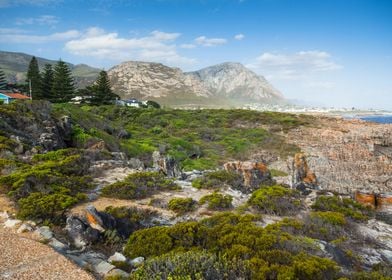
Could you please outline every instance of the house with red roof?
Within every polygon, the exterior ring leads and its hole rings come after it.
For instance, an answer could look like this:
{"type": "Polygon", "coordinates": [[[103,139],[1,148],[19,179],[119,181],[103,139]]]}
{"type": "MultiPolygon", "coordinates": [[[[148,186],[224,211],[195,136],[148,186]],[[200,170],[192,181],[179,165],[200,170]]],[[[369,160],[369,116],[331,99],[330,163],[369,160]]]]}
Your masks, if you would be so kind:
{"type": "Polygon", "coordinates": [[[23,94],[18,92],[0,91],[0,103],[7,104],[15,100],[27,100],[31,98],[23,94]]]}

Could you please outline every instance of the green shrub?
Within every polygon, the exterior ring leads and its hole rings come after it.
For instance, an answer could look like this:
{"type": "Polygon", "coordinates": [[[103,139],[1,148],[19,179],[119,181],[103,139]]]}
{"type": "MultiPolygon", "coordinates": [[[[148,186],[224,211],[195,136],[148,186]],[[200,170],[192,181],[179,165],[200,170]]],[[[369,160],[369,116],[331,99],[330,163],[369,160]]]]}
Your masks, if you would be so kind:
{"type": "Polygon", "coordinates": [[[199,178],[196,179],[192,181],[192,186],[199,189],[203,188],[208,189],[218,189],[220,188],[228,185],[233,187],[237,187],[242,184],[242,179],[241,175],[238,174],[233,172],[228,172],[224,170],[218,170],[220,171],[215,171],[207,173],[203,177],[199,178]]]}
{"type": "Polygon", "coordinates": [[[329,212],[311,212],[309,216],[305,219],[304,232],[306,235],[315,238],[328,241],[332,241],[336,239],[346,237],[347,233],[345,232],[344,227],[347,223],[345,216],[341,213],[337,212],[329,212]]]}
{"type": "Polygon", "coordinates": [[[248,202],[252,206],[264,213],[270,214],[283,215],[290,215],[294,214],[300,210],[302,205],[297,192],[279,185],[274,185],[276,186],[263,187],[253,192],[251,197],[248,202]]]}
{"type": "Polygon", "coordinates": [[[274,169],[270,169],[271,175],[273,177],[282,177],[290,175],[285,172],[280,170],[274,169]]]}
{"type": "Polygon", "coordinates": [[[61,194],[57,193],[46,195],[42,193],[32,193],[25,198],[20,199],[18,202],[19,211],[18,212],[18,217],[24,219],[40,219],[54,221],[59,221],[59,219],[63,218],[65,213],[69,208],[77,203],[78,199],[74,197],[65,194],[61,194]]]}
{"type": "Polygon", "coordinates": [[[208,209],[213,210],[218,210],[227,209],[232,207],[232,201],[233,199],[231,195],[223,195],[219,193],[215,192],[212,194],[204,196],[199,200],[199,204],[203,204],[208,203],[208,209]]]}
{"type": "Polygon", "coordinates": [[[169,209],[177,213],[178,214],[183,214],[187,212],[193,211],[195,208],[195,206],[196,202],[191,198],[174,198],[169,201],[168,206],[169,209]]]}
{"type": "Polygon", "coordinates": [[[320,211],[328,211],[339,212],[345,216],[357,221],[364,221],[370,218],[370,216],[374,214],[370,208],[363,205],[349,198],[341,198],[337,196],[318,196],[315,202],[312,206],[313,209],[320,211]]]}
{"type": "Polygon", "coordinates": [[[168,190],[176,190],[180,187],[171,179],[166,178],[164,175],[157,172],[138,172],[128,175],[123,181],[114,183],[110,185],[106,186],[102,189],[102,195],[108,197],[118,198],[123,199],[137,199],[144,198],[153,194],[159,191],[168,190]]]}

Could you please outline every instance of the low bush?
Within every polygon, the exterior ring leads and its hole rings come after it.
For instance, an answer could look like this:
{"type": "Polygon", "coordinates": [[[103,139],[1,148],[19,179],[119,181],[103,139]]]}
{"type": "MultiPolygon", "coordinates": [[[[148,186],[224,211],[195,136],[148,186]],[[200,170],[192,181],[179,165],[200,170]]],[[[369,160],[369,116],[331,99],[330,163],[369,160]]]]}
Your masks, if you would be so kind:
{"type": "Polygon", "coordinates": [[[219,210],[228,209],[232,207],[232,203],[233,197],[230,195],[225,195],[215,192],[212,194],[204,196],[199,200],[199,204],[203,204],[207,203],[208,205],[208,209],[213,210],[219,210]]]}
{"type": "Polygon", "coordinates": [[[183,214],[187,212],[193,211],[195,208],[196,202],[191,198],[174,198],[169,201],[168,206],[169,209],[177,213],[178,214],[183,214]]]}
{"type": "Polygon", "coordinates": [[[174,183],[174,180],[166,178],[164,175],[157,172],[139,172],[128,175],[123,181],[114,183],[110,185],[106,186],[102,189],[102,195],[108,197],[118,198],[123,199],[138,199],[147,197],[159,191],[168,190],[175,190],[180,189],[178,185],[174,183]]]}
{"type": "Polygon", "coordinates": [[[299,198],[299,194],[298,192],[279,185],[274,185],[276,186],[263,187],[253,192],[251,197],[248,202],[249,204],[263,213],[281,215],[292,215],[298,212],[301,208],[302,204],[299,198]]]}
{"type": "Polygon", "coordinates": [[[241,176],[241,175],[238,174],[233,172],[229,172],[224,170],[218,170],[220,171],[215,171],[207,173],[203,177],[199,178],[196,179],[192,181],[192,185],[194,188],[203,189],[201,188],[208,189],[218,189],[222,187],[227,186],[237,187],[241,185],[243,180],[241,176]]]}
{"type": "Polygon", "coordinates": [[[315,202],[312,206],[313,209],[320,211],[331,211],[340,213],[349,218],[358,221],[365,221],[369,219],[375,213],[370,208],[363,205],[349,198],[343,198],[336,196],[318,196],[315,202]]]}
{"type": "Polygon", "coordinates": [[[347,223],[345,216],[341,213],[327,211],[329,212],[311,212],[310,215],[305,218],[304,225],[304,234],[311,237],[327,241],[331,241],[335,240],[339,238],[347,237],[347,234],[344,228],[347,223]]]}

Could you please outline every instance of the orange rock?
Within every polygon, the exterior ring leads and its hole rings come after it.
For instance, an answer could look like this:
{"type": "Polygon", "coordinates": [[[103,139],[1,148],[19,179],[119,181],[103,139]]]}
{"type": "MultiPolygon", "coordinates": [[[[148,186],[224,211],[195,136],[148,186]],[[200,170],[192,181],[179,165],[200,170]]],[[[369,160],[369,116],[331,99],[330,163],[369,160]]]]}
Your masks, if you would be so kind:
{"type": "Polygon", "coordinates": [[[228,162],[224,164],[224,168],[226,171],[238,173],[242,175],[244,182],[244,186],[249,187],[259,187],[260,184],[266,181],[270,181],[271,177],[270,173],[267,167],[264,163],[259,162],[247,161],[241,162],[243,161],[231,161],[233,162],[228,162]]]}
{"type": "Polygon", "coordinates": [[[383,194],[379,194],[376,196],[376,200],[377,208],[379,211],[392,212],[392,193],[381,193],[383,194]]]}
{"type": "Polygon", "coordinates": [[[371,208],[375,208],[376,204],[376,195],[373,193],[366,193],[358,191],[356,191],[354,196],[355,200],[360,203],[364,205],[367,205],[373,207],[371,208]]]}

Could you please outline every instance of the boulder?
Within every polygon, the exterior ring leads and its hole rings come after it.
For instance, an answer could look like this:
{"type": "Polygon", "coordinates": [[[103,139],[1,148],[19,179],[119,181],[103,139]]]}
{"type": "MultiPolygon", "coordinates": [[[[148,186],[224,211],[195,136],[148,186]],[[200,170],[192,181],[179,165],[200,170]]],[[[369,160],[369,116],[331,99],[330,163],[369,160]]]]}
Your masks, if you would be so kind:
{"type": "Polygon", "coordinates": [[[64,251],[68,249],[68,246],[61,242],[55,238],[52,238],[50,242],[47,244],[57,251],[63,252],[64,251]]]}
{"type": "Polygon", "coordinates": [[[114,277],[111,279],[129,279],[130,274],[120,269],[114,269],[110,271],[106,276],[107,277],[114,277]]]}
{"type": "Polygon", "coordinates": [[[116,227],[116,222],[115,218],[108,214],[103,212],[98,212],[94,206],[90,205],[86,207],[86,219],[90,227],[99,231],[99,232],[103,232],[107,229],[115,229],[116,227]]]}
{"type": "Polygon", "coordinates": [[[154,151],[152,155],[153,163],[153,168],[158,171],[163,173],[164,174],[169,177],[177,177],[181,176],[182,173],[177,161],[171,156],[166,155],[168,156],[163,155],[158,151],[154,151]]]}
{"type": "Polygon", "coordinates": [[[310,193],[312,190],[317,188],[318,184],[316,175],[309,168],[306,160],[306,156],[302,153],[296,153],[292,165],[292,186],[300,191],[301,193],[306,195],[310,193]]]}
{"type": "Polygon", "coordinates": [[[33,231],[33,227],[31,225],[24,223],[18,228],[17,233],[20,233],[29,232],[33,231]]]}
{"type": "Polygon", "coordinates": [[[255,189],[259,188],[261,184],[271,184],[273,181],[270,172],[265,164],[260,162],[246,161],[232,161],[224,164],[224,169],[229,172],[237,173],[241,175],[243,179],[243,186],[245,191],[252,191],[255,189]]]}
{"type": "Polygon", "coordinates": [[[118,252],[115,252],[113,255],[108,258],[108,261],[111,263],[115,261],[118,262],[125,262],[127,259],[124,255],[118,252]]]}
{"type": "Polygon", "coordinates": [[[101,262],[94,266],[93,268],[96,273],[100,275],[105,276],[111,271],[116,268],[115,266],[105,261],[101,261],[101,262]]]}
{"type": "Polygon", "coordinates": [[[48,226],[41,226],[43,227],[39,227],[35,230],[34,235],[40,240],[46,242],[46,241],[50,241],[53,237],[53,233],[48,226]]]}
{"type": "Polygon", "coordinates": [[[66,221],[66,227],[65,229],[72,242],[75,247],[79,248],[83,248],[87,245],[96,242],[100,237],[100,232],[84,223],[81,219],[75,216],[69,216],[66,221]]]}
{"type": "Polygon", "coordinates": [[[143,258],[145,257],[139,257],[132,259],[130,262],[131,265],[135,267],[137,267],[143,264],[145,259],[143,258]]]}

